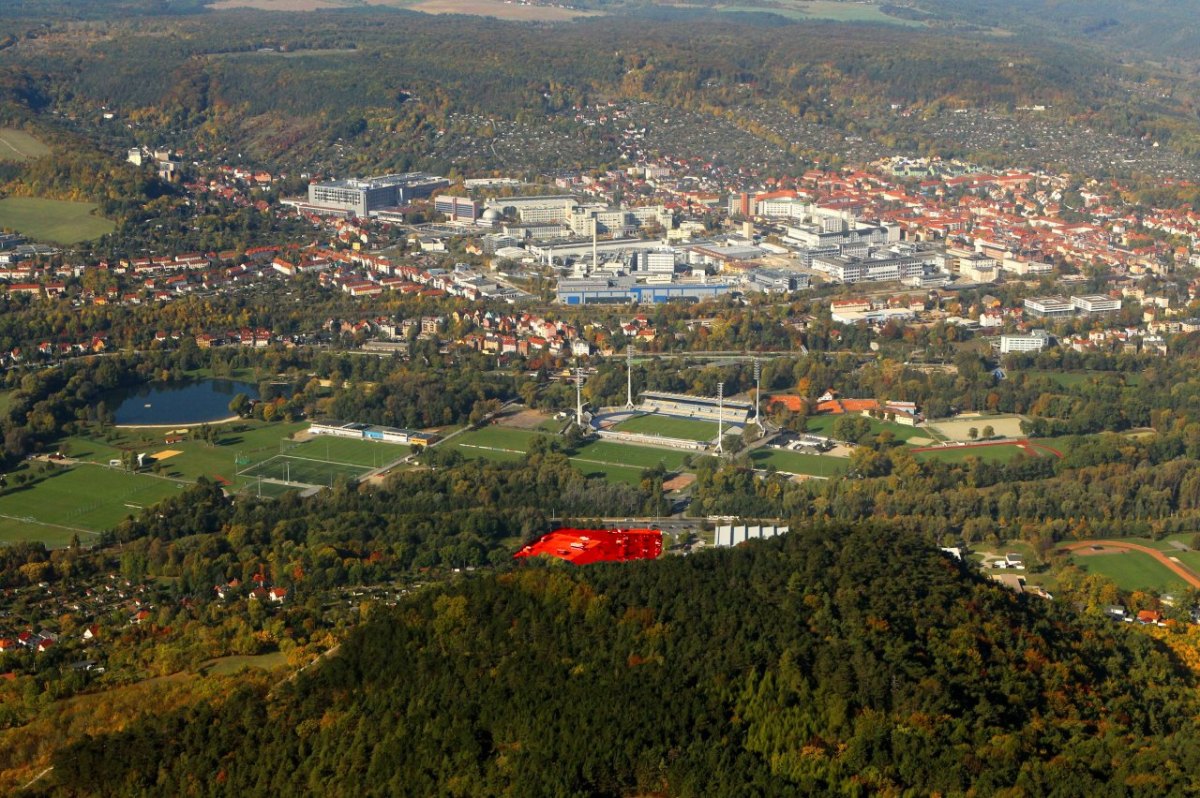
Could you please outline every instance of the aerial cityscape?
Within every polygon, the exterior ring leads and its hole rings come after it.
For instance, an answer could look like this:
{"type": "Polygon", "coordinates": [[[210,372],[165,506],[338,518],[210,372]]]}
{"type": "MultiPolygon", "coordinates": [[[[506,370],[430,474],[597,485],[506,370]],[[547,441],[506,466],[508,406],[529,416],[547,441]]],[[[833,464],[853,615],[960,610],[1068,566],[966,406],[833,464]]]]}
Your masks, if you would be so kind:
{"type": "Polygon", "coordinates": [[[1200,31],[1187,4],[1099,0],[746,1],[743,5],[595,0],[8,0],[0,19],[0,794],[26,796],[354,795],[541,796],[1186,796],[1200,791],[1200,31]]]}

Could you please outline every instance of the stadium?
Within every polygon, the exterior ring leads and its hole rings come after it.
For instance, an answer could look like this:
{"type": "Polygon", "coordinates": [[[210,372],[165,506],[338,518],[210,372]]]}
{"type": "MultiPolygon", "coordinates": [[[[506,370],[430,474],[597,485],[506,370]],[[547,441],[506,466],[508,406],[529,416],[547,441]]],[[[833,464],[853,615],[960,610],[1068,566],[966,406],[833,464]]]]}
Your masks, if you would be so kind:
{"type": "Polygon", "coordinates": [[[739,434],[750,420],[754,409],[752,403],[715,397],[699,397],[690,395],[648,391],[639,394],[639,403],[633,408],[604,408],[592,416],[591,425],[600,438],[642,444],[648,444],[695,450],[703,450],[716,445],[721,434],[739,434]]]}

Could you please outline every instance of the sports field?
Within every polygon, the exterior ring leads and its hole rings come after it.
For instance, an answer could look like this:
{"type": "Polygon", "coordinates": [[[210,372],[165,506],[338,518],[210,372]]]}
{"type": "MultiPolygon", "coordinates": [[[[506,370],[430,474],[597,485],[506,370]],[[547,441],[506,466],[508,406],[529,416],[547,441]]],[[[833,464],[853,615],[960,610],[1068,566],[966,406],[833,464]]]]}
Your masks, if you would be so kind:
{"type": "MultiPolygon", "coordinates": [[[[618,424],[613,428],[615,431],[707,442],[715,439],[718,433],[718,424],[714,422],[654,414],[647,414],[633,417],[618,424]]],[[[726,424],[726,432],[731,426],[726,424]]]]}
{"type": "Polygon", "coordinates": [[[949,440],[962,441],[970,441],[969,432],[972,427],[981,435],[984,427],[991,426],[995,436],[1019,438],[1023,436],[1020,426],[1023,417],[1013,415],[981,415],[977,416],[957,417],[951,420],[928,424],[929,428],[935,430],[949,440]]]}
{"type": "Polygon", "coordinates": [[[411,451],[409,446],[372,441],[342,438],[326,435],[317,435],[305,442],[292,445],[284,444],[284,454],[312,459],[318,459],[373,468],[380,467],[404,457],[411,451]]]}
{"type": "Polygon", "coordinates": [[[187,483],[143,474],[132,474],[105,466],[79,465],[71,468],[58,469],[50,476],[28,487],[0,497],[0,512],[3,522],[0,526],[0,541],[43,540],[52,545],[62,545],[77,531],[86,544],[89,535],[111,528],[126,517],[179,492],[187,487],[187,483]]]}
{"type": "Polygon", "coordinates": [[[1072,554],[1071,562],[1082,569],[1108,577],[1120,588],[1127,591],[1140,590],[1155,590],[1161,592],[1178,592],[1185,589],[1185,584],[1179,577],[1149,555],[1134,551],[1109,552],[1090,554],[1085,551],[1072,554]]]}
{"type": "Polygon", "coordinates": [[[239,472],[239,483],[260,478],[307,485],[328,486],[341,479],[356,479],[371,470],[369,466],[365,466],[325,461],[298,456],[289,453],[275,456],[269,459],[252,465],[239,472]]]}
{"type": "Polygon", "coordinates": [[[461,452],[464,457],[475,459],[483,458],[499,461],[513,461],[521,459],[534,438],[538,437],[539,433],[532,431],[491,425],[459,435],[447,444],[461,452]]]}
{"type": "Polygon", "coordinates": [[[49,154],[51,149],[24,131],[6,127],[0,127],[0,162],[21,162],[34,159],[49,154]]]}
{"type": "Polygon", "coordinates": [[[113,222],[94,213],[98,207],[95,203],[75,202],[23,197],[10,197],[0,200],[0,228],[10,229],[36,240],[63,245],[70,245],[94,239],[111,232],[116,228],[113,222]]]}
{"type": "MultiPolygon", "coordinates": [[[[682,468],[686,452],[663,448],[629,445],[612,441],[592,441],[581,446],[577,452],[569,458],[572,465],[588,475],[602,476],[616,481],[635,483],[640,480],[642,471],[662,463],[668,471],[676,471],[682,468]]],[[[464,457],[476,459],[483,458],[500,462],[520,460],[539,433],[532,431],[493,426],[489,426],[457,436],[448,445],[462,453],[464,457]]]]}
{"type": "Polygon", "coordinates": [[[916,452],[913,456],[919,461],[930,461],[935,460],[948,463],[957,464],[963,463],[972,458],[985,462],[1009,462],[1024,450],[1020,447],[1015,445],[994,445],[990,446],[976,446],[950,447],[939,449],[916,452]]]}
{"type": "Polygon", "coordinates": [[[170,431],[158,429],[120,429],[111,441],[90,437],[74,437],[66,439],[69,457],[101,463],[120,458],[123,449],[130,449],[152,455],[166,450],[177,451],[181,453],[161,462],[159,474],[191,482],[202,476],[226,484],[234,483],[235,472],[246,465],[262,461],[279,454],[291,443],[288,438],[296,432],[307,429],[307,422],[265,424],[261,422],[246,421],[219,427],[215,445],[191,438],[170,444],[164,442],[170,431]],[[239,459],[244,465],[235,465],[239,459]]]}
{"type": "Polygon", "coordinates": [[[771,464],[779,471],[794,474],[824,477],[832,477],[845,473],[849,463],[849,459],[823,455],[818,455],[772,448],[759,448],[749,455],[757,468],[765,468],[771,464]]]}

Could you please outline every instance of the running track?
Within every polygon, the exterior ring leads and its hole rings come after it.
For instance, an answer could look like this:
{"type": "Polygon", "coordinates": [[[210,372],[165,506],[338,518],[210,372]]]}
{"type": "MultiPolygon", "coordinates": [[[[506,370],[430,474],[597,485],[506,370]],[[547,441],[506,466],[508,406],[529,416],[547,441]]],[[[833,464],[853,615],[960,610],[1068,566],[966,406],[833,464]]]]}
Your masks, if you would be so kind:
{"type": "Polygon", "coordinates": [[[1161,551],[1143,545],[1117,540],[1089,540],[1064,544],[1059,548],[1069,551],[1089,548],[1093,546],[1100,546],[1135,551],[1149,555],[1183,579],[1192,587],[1200,588],[1200,576],[1182,564],[1174,561],[1161,551]]]}
{"type": "Polygon", "coordinates": [[[1039,449],[1047,452],[1062,460],[1063,455],[1061,451],[1040,443],[1035,443],[1026,438],[1016,440],[1006,440],[969,444],[958,446],[935,445],[931,446],[914,447],[909,451],[918,452],[950,450],[950,451],[995,446],[1016,446],[1024,450],[1029,454],[1035,456],[1040,456],[1039,449]]]}

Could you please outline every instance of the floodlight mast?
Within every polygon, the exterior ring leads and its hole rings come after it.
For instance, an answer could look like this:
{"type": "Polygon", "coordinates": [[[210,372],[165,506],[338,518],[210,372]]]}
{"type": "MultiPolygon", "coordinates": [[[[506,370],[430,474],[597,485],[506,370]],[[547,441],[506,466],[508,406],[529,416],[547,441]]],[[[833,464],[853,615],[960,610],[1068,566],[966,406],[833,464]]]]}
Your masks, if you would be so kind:
{"type": "Polygon", "coordinates": [[[717,386],[718,392],[718,437],[716,449],[716,454],[723,454],[723,400],[724,382],[718,382],[717,386]]]}
{"type": "Polygon", "coordinates": [[[633,409],[634,405],[632,390],[632,362],[633,348],[632,344],[627,344],[626,352],[627,368],[627,398],[626,409],[633,409]]]}
{"type": "Polygon", "coordinates": [[[754,422],[758,428],[761,435],[765,431],[761,420],[760,409],[761,387],[761,363],[757,356],[754,360],[754,375],[756,386],[754,402],[754,422]]]}

